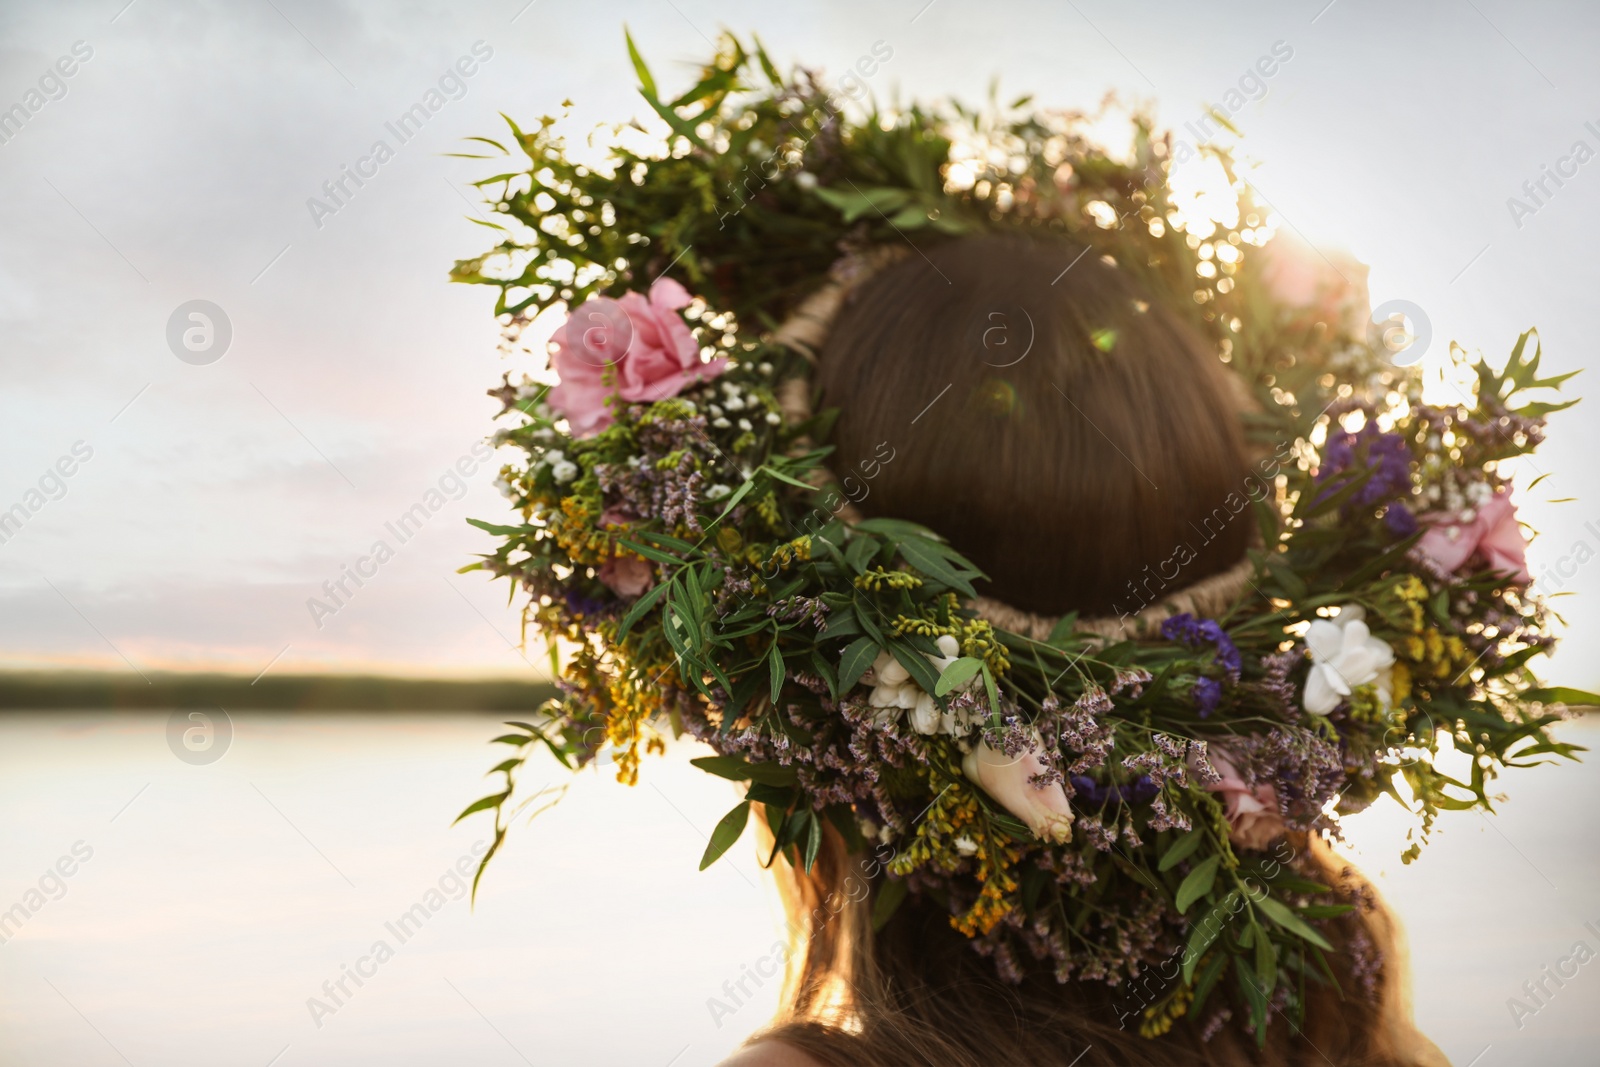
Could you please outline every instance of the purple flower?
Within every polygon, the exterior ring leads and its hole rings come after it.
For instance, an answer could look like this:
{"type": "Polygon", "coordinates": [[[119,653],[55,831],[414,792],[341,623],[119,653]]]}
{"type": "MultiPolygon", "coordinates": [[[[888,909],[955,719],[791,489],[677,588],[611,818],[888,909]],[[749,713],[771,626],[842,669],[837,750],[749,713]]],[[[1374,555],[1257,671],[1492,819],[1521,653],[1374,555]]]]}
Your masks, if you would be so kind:
{"type": "Polygon", "coordinates": [[[1205,719],[1219,707],[1222,695],[1221,682],[1208,677],[1199,677],[1195,683],[1192,694],[1200,717],[1205,719]]]}
{"type": "Polygon", "coordinates": [[[1418,523],[1416,517],[1407,505],[1398,501],[1389,505],[1383,516],[1385,526],[1396,539],[1403,539],[1417,533],[1418,523]]]}
{"type": "Polygon", "coordinates": [[[1315,480],[1327,485],[1317,499],[1323,499],[1348,482],[1340,476],[1352,471],[1349,477],[1366,479],[1354,495],[1352,503],[1357,506],[1368,507],[1409,494],[1412,484],[1412,455],[1408,441],[1401,434],[1379,432],[1375,423],[1369,419],[1358,431],[1335,430],[1329,434],[1315,480]]]}
{"type": "Polygon", "coordinates": [[[1111,803],[1145,804],[1155,797],[1158,788],[1149,775],[1142,775],[1126,785],[1102,785],[1086,775],[1074,774],[1070,778],[1075,797],[1083,801],[1087,806],[1098,808],[1111,803]]]}
{"type": "Polygon", "coordinates": [[[1225,671],[1230,681],[1237,682],[1242,668],[1242,656],[1234,643],[1217,621],[1208,619],[1201,620],[1188,613],[1181,613],[1164,621],[1160,631],[1163,638],[1193,647],[1209,644],[1215,648],[1215,660],[1225,671]]]}

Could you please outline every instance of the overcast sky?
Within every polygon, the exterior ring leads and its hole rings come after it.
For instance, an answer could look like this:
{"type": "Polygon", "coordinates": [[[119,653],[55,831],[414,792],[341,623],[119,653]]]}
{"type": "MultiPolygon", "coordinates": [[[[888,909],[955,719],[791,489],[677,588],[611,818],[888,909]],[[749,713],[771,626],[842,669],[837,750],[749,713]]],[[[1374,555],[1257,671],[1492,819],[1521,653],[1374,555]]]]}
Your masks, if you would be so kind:
{"type": "MultiPolygon", "coordinates": [[[[84,665],[124,671],[181,668],[526,672],[504,588],[452,572],[488,542],[462,520],[504,513],[483,464],[404,546],[384,532],[488,432],[495,403],[482,394],[501,373],[489,291],[446,284],[448,265],[487,246],[464,183],[490,173],[485,164],[442,158],[467,134],[497,135],[499,110],[529,121],[571,99],[582,125],[643,113],[621,38],[625,20],[666,86],[681,84],[720,26],[759,33],[776,58],[840,72],[882,40],[894,54],[871,81],[879,96],[983,98],[991,78],[1052,105],[1092,105],[1107,88],[1155,103],[1174,126],[1195,118],[1281,41],[1293,54],[1238,116],[1266,198],[1317,245],[1346,247],[1373,264],[1374,302],[1401,297],[1424,307],[1436,333],[1429,359],[1443,358],[1449,336],[1499,356],[1527,326],[1539,326],[1553,371],[1590,363],[1595,335],[1588,253],[1600,235],[1600,162],[1588,162],[1531,213],[1515,219],[1506,201],[1582,141],[1600,150],[1600,84],[1592,54],[1597,18],[1583,5],[1358,3],[1158,4],[901,2],[757,5],[697,0],[344,4],[319,0],[12,2],[0,9],[0,108],[32,111],[0,146],[0,507],[40,505],[0,547],[0,666],[84,665]],[[221,307],[233,334],[222,358],[200,365],[178,359],[168,341],[168,320],[194,299],[221,307]],[[305,601],[383,536],[398,552],[339,614],[316,627],[305,601]],[[472,72],[404,145],[388,128],[464,56],[472,72]],[[315,219],[306,202],[358,163],[372,173],[336,212],[315,219]],[[381,138],[394,157],[361,165],[381,138]]],[[[1593,410],[1557,417],[1523,513],[1539,529],[1533,572],[1563,564],[1571,636],[1553,671],[1560,682],[1597,685],[1600,567],[1575,563],[1600,549],[1600,479],[1593,461],[1593,410]]]]}

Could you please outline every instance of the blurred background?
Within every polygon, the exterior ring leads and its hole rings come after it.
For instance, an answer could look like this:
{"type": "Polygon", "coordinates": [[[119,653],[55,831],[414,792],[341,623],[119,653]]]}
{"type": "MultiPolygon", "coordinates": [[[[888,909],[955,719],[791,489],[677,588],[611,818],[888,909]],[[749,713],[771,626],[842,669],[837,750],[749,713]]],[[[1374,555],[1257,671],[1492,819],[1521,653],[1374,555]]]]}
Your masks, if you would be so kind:
{"type": "MultiPolygon", "coordinates": [[[[492,243],[473,187],[494,164],[448,157],[466,138],[564,111],[571,131],[645,115],[621,37],[626,23],[665,88],[685,82],[721,28],[758,33],[775,59],[839,75],[880,44],[893,54],[863,85],[880,102],[1035,94],[1040,104],[1093,108],[1107,91],[1150,106],[1179,139],[1197,143],[1209,108],[1230,112],[1258,194],[1303,239],[1370,263],[1373,305],[1406,300],[1427,327],[1426,363],[1445,361],[1450,339],[1501,359],[1524,328],[1538,326],[1552,373],[1593,364],[1589,255],[1600,227],[1600,75],[1591,58],[1600,16],[1580,3],[1111,3],[933,2],[742,4],[696,0],[343,3],[320,0],[7,2],[0,14],[0,649],[0,916],[0,1064],[713,1063],[767,1019],[777,983],[749,984],[731,1016],[708,1008],[781,937],[778,905],[750,854],[697,874],[702,839],[728,805],[731,786],[690,769],[677,745],[630,791],[601,773],[548,775],[561,807],[514,833],[470,909],[454,870],[489,835],[486,823],[449,822],[482,788],[496,720],[535,706],[549,679],[502,588],[454,571],[490,543],[463,519],[504,514],[482,443],[498,404],[483,394],[506,369],[488,292],[446,284],[447,267],[492,243]],[[328,612],[328,589],[382,540],[393,555],[328,612]],[[381,938],[396,951],[317,1011],[381,938]],[[386,929],[421,903],[404,943],[386,929]],[[181,740],[188,729],[207,738],[204,760],[181,740]]],[[[1390,896],[1411,933],[1418,1019],[1457,1064],[1593,1063],[1600,969],[1525,992],[1581,940],[1600,951],[1600,844],[1583,816],[1600,806],[1600,779],[1589,765],[1506,778],[1504,815],[1447,817],[1421,865],[1400,867],[1404,813],[1384,805],[1352,821],[1350,849],[1390,896]]],[[[1518,476],[1532,571],[1570,627],[1545,672],[1556,685],[1600,685],[1600,483],[1588,404],[1553,419],[1549,441],[1518,476]]],[[[1579,720],[1562,736],[1591,746],[1599,728],[1579,720]]]]}

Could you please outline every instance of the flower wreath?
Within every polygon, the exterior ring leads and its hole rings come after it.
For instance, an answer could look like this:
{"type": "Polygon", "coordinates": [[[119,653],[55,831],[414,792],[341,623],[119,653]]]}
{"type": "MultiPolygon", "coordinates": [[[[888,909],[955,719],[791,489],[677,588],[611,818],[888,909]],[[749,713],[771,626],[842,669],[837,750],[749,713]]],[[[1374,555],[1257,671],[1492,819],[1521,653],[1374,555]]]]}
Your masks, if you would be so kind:
{"type": "Polygon", "coordinates": [[[1300,1025],[1304,983],[1330,981],[1322,923],[1360,903],[1297,875],[1276,843],[1338,832],[1338,817],[1389,793],[1419,815],[1408,862],[1441,809],[1490,808],[1489,781],[1501,769],[1574,753],[1547,728],[1593,694],[1539,686],[1527,662],[1553,645],[1548,610],[1531,594],[1504,461],[1533,451],[1556,404],[1523,398],[1566,377],[1538,378],[1539,344],[1524,334],[1500,371],[1479,362],[1456,403],[1422,403],[1419,374],[1392,367],[1335,284],[1285,302],[1267,226],[1225,151],[1206,147],[1198,161],[1224,175],[1230,203],[1202,214],[1176,190],[1174,149],[1136,115],[1131,162],[1115,160],[1085,137],[1085,115],[957,106],[851,115],[804,70],[782,77],[763,52],[727,38],[694,87],[667,101],[629,41],[643,96],[667,127],[665,143],[638,145],[638,125],[606,131],[602,163],[575,162],[551,120],[511,135],[528,164],[489,179],[501,243],[454,269],[455,280],[495,286],[509,350],[543,310],[575,308],[552,337],[548,372],[493,389],[510,423],[493,440],[522,454],[499,482],[522,521],[476,524],[501,540],[475,567],[512,580],[529,595],[525,617],[548,642],[563,694],[499,739],[517,753],[495,767],[505,786],[462,812],[495,811],[494,855],[504,841],[518,770],[539,745],[573,769],[607,755],[630,784],[667,729],[714,750],[693,763],[748,790],[710,835],[702,869],[730,849],[756,812],[789,863],[810,869],[829,825],[849,846],[884,858],[873,918],[881,926],[908,891],[929,895],[1010,979],[1035,966],[1116,985],[1163,961],[1181,960],[1181,974],[1140,1011],[1147,1035],[1230,1002],[1263,1041],[1271,1008],[1300,1025]],[[811,411],[809,373],[834,310],[892,251],[991,227],[1059,233],[1134,273],[1194,323],[1254,399],[1246,428],[1261,460],[1227,512],[1253,511],[1260,539],[1240,566],[1119,619],[1041,619],[976,596],[978,571],[933,530],[855,511],[859,488],[895,457],[890,443],[849,470],[827,470],[829,413],[811,411]],[[1466,755],[1460,778],[1440,768],[1447,749],[1466,755]]]}

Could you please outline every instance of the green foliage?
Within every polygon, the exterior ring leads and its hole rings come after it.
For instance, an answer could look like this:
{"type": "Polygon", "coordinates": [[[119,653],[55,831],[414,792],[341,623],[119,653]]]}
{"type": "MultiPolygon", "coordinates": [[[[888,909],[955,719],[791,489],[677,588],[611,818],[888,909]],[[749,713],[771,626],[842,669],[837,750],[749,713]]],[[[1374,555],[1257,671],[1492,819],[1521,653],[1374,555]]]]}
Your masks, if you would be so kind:
{"type": "MultiPolygon", "coordinates": [[[[514,336],[534,315],[597,295],[639,292],[664,273],[702,297],[684,319],[704,353],[730,360],[719,381],[656,402],[618,404],[601,432],[575,438],[543,388],[505,382],[503,441],[524,455],[503,472],[520,522],[473,522],[499,543],[478,565],[529,594],[527,621],[572,652],[560,670],[565,694],[495,741],[514,753],[492,769],[497,790],[468,805],[461,817],[492,810],[497,828],[486,862],[499,850],[513,811],[518,773],[540,747],[569,768],[613,752],[620,777],[631,782],[658,729],[705,738],[718,753],[693,760],[707,772],[745,785],[746,795],[712,832],[703,869],[738,842],[753,812],[766,820],[774,844],[767,860],[812,869],[828,832],[862,852],[875,833],[894,838],[893,877],[878,880],[872,921],[888,923],[913,882],[951,903],[958,928],[999,942],[1020,926],[1045,931],[1109,973],[1149,965],[1156,949],[1150,914],[1183,932],[1182,983],[1197,1019],[1210,997],[1226,996],[1264,1036],[1273,996],[1285,992],[1292,1022],[1305,980],[1322,981],[1331,942],[1322,929],[1351,908],[1337,890],[1299,878],[1292,866],[1235,840],[1223,805],[1198,779],[1201,743],[1233,748],[1240,763],[1264,737],[1290,753],[1336,753],[1335,766],[1302,765],[1342,779],[1337,797],[1351,811],[1405,784],[1421,816],[1414,856],[1439,810],[1487,809],[1502,768],[1574,757],[1579,748],[1555,739],[1563,704],[1600,702],[1592,693],[1540,686],[1528,664],[1549,643],[1546,608],[1502,575],[1473,567],[1444,578],[1417,557],[1417,533],[1396,534],[1390,510],[1446,485],[1499,486],[1496,463],[1533,451],[1543,418],[1572,402],[1523,395],[1558,388],[1569,375],[1539,377],[1541,348],[1525,334],[1500,371],[1478,364],[1476,395],[1448,408],[1423,404],[1417,377],[1385,364],[1366,339],[1276,304],[1262,283],[1258,249],[1270,230],[1242,182],[1236,221],[1185,219],[1166,181],[1168,144],[1135,116],[1132,154],[1117,160],[1090,141],[1084,116],[952,104],[850,116],[804,70],[783,76],[761,48],[727,37],[691,86],[666,95],[631,40],[626,42],[663,144],[617,138],[607,159],[576,163],[550,117],[526,133],[509,118],[511,169],[478,183],[491,195],[502,237],[485,255],[456,263],[454,280],[497,290],[496,312],[514,336]],[[1263,493],[1223,505],[1234,515],[1249,507],[1260,540],[1246,592],[1216,620],[1239,660],[1231,669],[1219,647],[1148,635],[1115,640],[1065,617],[1042,640],[996,629],[966,607],[984,576],[933,529],[887,517],[848,522],[827,468],[829,413],[790,422],[776,398],[809,372],[801,356],[773,344],[767,332],[815,290],[842,254],[912,241],[920,248],[988,227],[1065,236],[1110,259],[1185,317],[1262,401],[1246,432],[1272,459],[1259,467],[1263,493]],[[1069,841],[1045,841],[961,771],[975,744],[1030,745],[1072,776],[1076,819],[1069,841]],[[1397,658],[1386,689],[1366,682],[1327,717],[1301,706],[1310,665],[1302,638],[1309,624],[1362,613],[1397,658]],[[693,497],[692,514],[648,514],[636,496],[617,520],[619,470],[674,471],[720,489],[693,497]],[[1381,462],[1334,463],[1332,443],[1379,425],[1397,449],[1403,485],[1384,487],[1381,462]],[[921,726],[904,706],[873,705],[868,693],[905,691],[877,677],[892,660],[909,677],[921,726]],[[619,560],[648,572],[647,589],[619,593],[602,573],[619,560]],[[733,385],[751,419],[706,419],[733,385]],[[1461,781],[1442,772],[1437,758],[1447,745],[1470,758],[1461,781]],[[906,825],[858,825],[893,808],[906,825]],[[873,760],[870,784],[840,762],[873,760]],[[1203,710],[1195,695],[1212,686],[1221,707],[1203,710]],[[1516,433],[1471,430],[1520,420],[1516,433]],[[1106,731],[1097,760],[1087,732],[1106,731]],[[882,736],[840,738],[871,724],[882,736]],[[1152,937],[1130,956],[1117,946],[1152,937]]],[[[1292,815],[1294,835],[1326,828],[1321,805],[1292,815]]],[[[1207,149],[1207,159],[1233,177],[1227,155],[1207,149]]]]}

